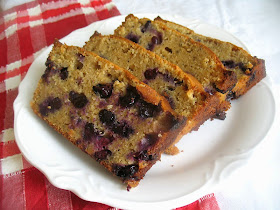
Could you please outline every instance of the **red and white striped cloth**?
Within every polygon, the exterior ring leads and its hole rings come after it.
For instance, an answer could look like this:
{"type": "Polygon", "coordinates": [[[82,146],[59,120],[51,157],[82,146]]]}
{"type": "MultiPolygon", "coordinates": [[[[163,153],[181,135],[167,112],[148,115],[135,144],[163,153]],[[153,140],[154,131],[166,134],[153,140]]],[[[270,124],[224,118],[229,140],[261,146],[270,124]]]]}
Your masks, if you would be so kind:
{"type": "MultiPolygon", "coordinates": [[[[13,103],[18,93],[18,85],[24,77],[35,58],[48,46],[53,43],[55,38],[60,39],[76,29],[84,27],[96,21],[119,15],[120,13],[111,0],[37,0],[10,9],[0,13],[0,209],[109,209],[115,208],[99,203],[85,201],[79,198],[71,192],[54,187],[46,178],[43,174],[26,161],[19,150],[15,141],[13,126],[14,120],[13,103]]],[[[194,210],[219,209],[216,199],[213,193],[200,199],[193,203],[178,209],[185,210],[194,210]]]]}

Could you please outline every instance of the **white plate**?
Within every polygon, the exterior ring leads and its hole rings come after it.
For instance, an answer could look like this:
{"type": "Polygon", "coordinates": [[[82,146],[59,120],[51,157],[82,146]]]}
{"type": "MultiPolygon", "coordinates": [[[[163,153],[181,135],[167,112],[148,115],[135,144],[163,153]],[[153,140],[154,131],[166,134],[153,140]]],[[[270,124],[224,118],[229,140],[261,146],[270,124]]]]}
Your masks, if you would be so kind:
{"type": "MultiPolygon", "coordinates": [[[[121,182],[106,171],[94,161],[49,127],[34,114],[29,105],[38,81],[45,68],[44,63],[51,49],[50,46],[35,60],[19,87],[19,93],[14,103],[15,117],[15,135],[18,146],[28,161],[45,174],[51,183],[60,188],[69,190],[85,200],[98,202],[125,209],[144,209],[148,208],[161,209],[180,207],[190,203],[208,193],[238,167],[245,163],[257,144],[261,142],[268,132],[273,122],[275,111],[275,101],[268,82],[264,79],[244,96],[237,100],[232,102],[232,107],[228,112],[226,120],[207,121],[198,131],[185,136],[177,145],[183,152],[176,156],[162,155],[162,161],[157,163],[146,175],[138,187],[127,192],[121,182]]],[[[104,34],[110,34],[124,20],[124,16],[120,16],[91,24],[87,27],[77,30],[61,40],[69,45],[75,45],[82,46],[96,30],[104,34]]],[[[200,33],[232,42],[242,47],[246,48],[240,41],[230,34],[214,26],[204,24],[196,20],[190,20],[175,16],[160,15],[164,18],[189,27],[200,33]]],[[[136,16],[153,18],[158,15],[144,14],[136,16]]]]}

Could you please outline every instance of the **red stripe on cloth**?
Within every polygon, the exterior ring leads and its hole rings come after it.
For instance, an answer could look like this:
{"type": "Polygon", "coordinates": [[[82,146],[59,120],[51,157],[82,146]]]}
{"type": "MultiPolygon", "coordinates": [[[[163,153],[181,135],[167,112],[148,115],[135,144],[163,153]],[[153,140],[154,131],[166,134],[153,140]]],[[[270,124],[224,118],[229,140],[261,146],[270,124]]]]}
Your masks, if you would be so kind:
{"type": "Polygon", "coordinates": [[[21,81],[24,77],[24,76],[28,70],[31,64],[34,60],[34,58],[29,56],[30,60],[31,61],[26,64],[26,65],[19,67],[21,68],[17,68],[13,70],[11,70],[6,73],[4,73],[0,74],[0,81],[4,81],[5,80],[13,77],[19,75],[21,75],[21,81]]]}
{"type": "Polygon", "coordinates": [[[19,42],[18,35],[16,32],[9,37],[7,39],[7,60],[8,64],[12,63],[16,61],[21,60],[21,53],[19,47],[19,42]]]}
{"type": "Polygon", "coordinates": [[[113,7],[112,9],[108,11],[111,17],[112,16],[120,15],[120,13],[116,7],[113,7]]]}
{"type": "Polygon", "coordinates": [[[199,201],[198,200],[194,202],[185,206],[178,208],[175,209],[177,210],[204,210],[200,208],[199,201]]]}
{"type": "MultiPolygon", "coordinates": [[[[27,65],[20,67],[21,80],[23,80],[32,62],[30,63],[27,64],[27,65]]],[[[34,61],[34,58],[33,59],[34,61]]]]}
{"type": "Polygon", "coordinates": [[[18,17],[17,19],[17,23],[20,24],[21,23],[25,23],[29,21],[29,16],[21,16],[23,17],[18,17]]]}
{"type": "Polygon", "coordinates": [[[41,13],[40,15],[30,16],[29,17],[29,21],[35,21],[43,19],[42,18],[41,13]]]}
{"type": "Polygon", "coordinates": [[[100,21],[101,20],[108,18],[109,15],[110,17],[110,15],[107,8],[103,6],[105,5],[100,1],[92,1],[91,3],[92,7],[96,8],[97,9],[96,12],[97,15],[100,21]]]}
{"type": "MultiPolygon", "coordinates": [[[[7,64],[7,39],[5,38],[1,40],[0,41],[0,56],[1,54],[0,59],[0,67],[6,66],[7,64]]],[[[0,82],[2,81],[1,79],[0,82]]]]}
{"type": "Polygon", "coordinates": [[[72,10],[80,9],[81,7],[79,3],[74,3],[76,4],[71,4],[64,7],[59,7],[58,5],[58,8],[50,10],[46,10],[46,8],[44,7],[42,7],[42,15],[43,19],[47,19],[51,17],[55,17],[60,16],[66,13],[68,13],[72,10]]]}
{"type": "Polygon", "coordinates": [[[6,104],[6,99],[7,101],[6,97],[7,93],[5,92],[0,92],[0,131],[1,133],[4,129],[5,120],[6,104]]]}
{"type": "Polygon", "coordinates": [[[0,209],[25,209],[24,195],[23,182],[23,177],[21,171],[19,171],[14,173],[6,175],[1,175],[0,178],[0,201],[2,201],[2,203],[0,203],[0,209]]]}
{"type": "Polygon", "coordinates": [[[36,52],[40,50],[44,47],[47,46],[45,33],[44,28],[42,25],[40,25],[30,28],[30,33],[32,42],[32,46],[34,50],[34,52],[36,52]]]}
{"type": "Polygon", "coordinates": [[[75,194],[71,193],[71,198],[72,202],[73,210],[81,210],[79,209],[88,210],[93,210],[91,209],[98,210],[102,210],[110,208],[110,206],[104,204],[93,202],[91,202],[83,200],[77,196],[75,194]]]}
{"type": "Polygon", "coordinates": [[[93,7],[103,6],[104,4],[99,0],[95,1],[91,1],[90,3],[92,6],[93,7]]]}
{"type": "Polygon", "coordinates": [[[57,188],[51,184],[47,179],[46,181],[47,196],[48,198],[49,210],[53,210],[62,209],[67,210],[67,209],[71,210],[72,208],[71,195],[70,191],[64,190],[57,188]]]}
{"type": "Polygon", "coordinates": [[[45,176],[38,170],[34,168],[32,168],[24,171],[24,187],[26,202],[26,209],[38,209],[42,210],[44,209],[48,209],[48,205],[46,188],[45,181],[45,176]]]}
{"type": "Polygon", "coordinates": [[[18,68],[13,70],[0,74],[0,81],[4,81],[6,79],[16,76],[20,74],[20,69],[18,68]]]}
{"type": "Polygon", "coordinates": [[[1,159],[4,158],[8,157],[13,155],[20,154],[20,151],[15,141],[11,141],[9,142],[4,142],[6,143],[1,142],[0,145],[0,152],[1,150],[0,157],[1,159]]]}
{"type": "Polygon", "coordinates": [[[102,4],[106,4],[111,2],[111,0],[101,0],[102,4]]]}
{"type": "MultiPolygon", "coordinates": [[[[17,19],[15,18],[10,20],[9,19],[6,23],[5,21],[5,24],[2,25],[6,28],[4,29],[6,29],[13,25],[15,25],[17,23],[17,19]]],[[[4,30],[2,31],[0,31],[2,34],[2,32],[5,33],[4,30]]]]}
{"type": "Polygon", "coordinates": [[[92,14],[85,15],[85,19],[86,19],[88,25],[94,22],[99,20],[99,19],[96,13],[92,13],[92,14]]]}
{"type": "MultiPolygon", "coordinates": [[[[4,81],[7,77],[6,76],[6,72],[5,72],[1,74],[0,72],[0,82],[4,81]]],[[[0,92],[2,92],[1,89],[0,92]]]]}
{"type": "Polygon", "coordinates": [[[96,13],[99,19],[102,20],[106,19],[109,15],[110,17],[110,15],[107,9],[104,8],[104,9],[100,11],[96,11],[96,13]]]}
{"type": "Polygon", "coordinates": [[[46,35],[47,45],[49,45],[53,43],[55,39],[55,38],[59,39],[65,36],[74,30],[78,28],[81,28],[87,25],[86,23],[85,16],[83,15],[78,15],[73,17],[72,17],[61,20],[53,23],[45,24],[44,27],[46,35]],[[69,27],[69,25],[71,25],[74,27],[69,27]]]}
{"type": "Polygon", "coordinates": [[[21,59],[23,59],[33,54],[34,52],[32,45],[31,37],[30,33],[30,29],[29,27],[27,28],[23,28],[17,31],[19,40],[19,46],[21,54],[21,59]]]}
{"type": "Polygon", "coordinates": [[[5,113],[4,120],[4,129],[13,128],[14,119],[13,104],[14,101],[18,94],[18,89],[14,89],[7,92],[6,93],[6,101],[5,110],[4,115],[5,113]]]}
{"type": "Polygon", "coordinates": [[[198,200],[199,202],[200,209],[205,210],[211,209],[212,210],[220,210],[220,208],[214,194],[213,193],[208,195],[207,195],[203,197],[198,200]]]}

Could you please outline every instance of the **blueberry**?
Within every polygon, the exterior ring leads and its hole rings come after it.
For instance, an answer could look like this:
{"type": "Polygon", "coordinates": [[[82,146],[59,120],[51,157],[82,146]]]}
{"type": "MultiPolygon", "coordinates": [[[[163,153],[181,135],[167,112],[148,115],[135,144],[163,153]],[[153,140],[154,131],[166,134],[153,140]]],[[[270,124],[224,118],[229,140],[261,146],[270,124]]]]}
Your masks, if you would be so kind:
{"type": "Polygon", "coordinates": [[[60,71],[59,75],[62,80],[63,80],[67,79],[68,75],[68,69],[66,66],[65,68],[61,68],[60,71]]]}
{"type": "Polygon", "coordinates": [[[148,43],[148,47],[146,49],[150,51],[154,51],[153,50],[155,46],[156,45],[152,43],[148,43]]]}
{"type": "Polygon", "coordinates": [[[95,147],[99,150],[104,149],[115,139],[111,136],[104,137],[98,136],[97,137],[94,143],[95,143],[95,147]]]}
{"type": "Polygon", "coordinates": [[[133,154],[133,158],[136,160],[140,160],[149,161],[153,160],[156,158],[152,155],[150,155],[146,152],[148,151],[146,150],[138,152],[137,152],[133,154]]]}
{"type": "Polygon", "coordinates": [[[147,150],[155,144],[157,143],[155,142],[157,142],[159,138],[157,133],[148,133],[150,134],[146,134],[144,138],[140,141],[139,146],[139,150],[143,151],[146,150],[147,150]]]}
{"type": "Polygon", "coordinates": [[[214,115],[216,116],[213,116],[213,118],[221,120],[225,120],[226,118],[226,112],[218,112],[214,115]]]}
{"type": "Polygon", "coordinates": [[[116,117],[115,119],[115,115],[112,112],[105,109],[104,109],[100,111],[99,114],[100,121],[104,124],[109,126],[112,125],[113,125],[113,122],[114,124],[116,117]]]}
{"type": "Polygon", "coordinates": [[[86,123],[85,127],[84,128],[84,134],[83,136],[85,140],[89,140],[94,136],[98,134],[98,132],[96,128],[95,128],[93,123],[86,123]]]}
{"type": "Polygon", "coordinates": [[[172,53],[172,49],[168,47],[165,47],[165,50],[170,53],[172,53]]]}
{"type": "Polygon", "coordinates": [[[43,105],[45,104],[40,104],[39,107],[39,111],[42,116],[47,116],[49,112],[49,111],[47,107],[48,106],[43,105]]]}
{"type": "Polygon", "coordinates": [[[158,73],[158,68],[153,68],[155,69],[147,69],[144,73],[145,78],[148,80],[150,80],[155,79],[158,73]]]}
{"type": "Polygon", "coordinates": [[[155,45],[159,44],[160,42],[159,38],[157,36],[153,36],[151,40],[151,42],[155,45]]]}
{"type": "Polygon", "coordinates": [[[163,38],[162,33],[157,31],[156,35],[158,38],[158,43],[156,44],[161,44],[163,40],[163,38]]]}
{"type": "Polygon", "coordinates": [[[119,104],[123,107],[130,107],[134,105],[139,99],[140,97],[138,93],[136,88],[131,86],[128,86],[126,90],[126,94],[122,97],[119,98],[119,104]]]}
{"type": "Polygon", "coordinates": [[[155,35],[153,36],[152,36],[151,40],[148,44],[147,48],[145,49],[152,51],[154,49],[155,45],[158,45],[162,43],[163,39],[162,33],[154,29],[150,29],[149,31],[153,34],[155,35]]]}
{"type": "Polygon", "coordinates": [[[113,170],[114,174],[120,177],[125,178],[132,178],[134,174],[138,172],[139,168],[140,167],[136,164],[127,165],[123,166],[118,164],[114,164],[116,165],[113,165],[113,170]]]}
{"type": "Polygon", "coordinates": [[[155,44],[161,44],[163,39],[162,33],[156,30],[153,30],[151,31],[155,36],[152,37],[151,42],[155,44]]]}
{"type": "Polygon", "coordinates": [[[243,73],[247,75],[251,75],[252,71],[251,72],[252,69],[251,68],[247,68],[243,63],[238,63],[238,67],[242,70],[243,73]]]}
{"type": "Polygon", "coordinates": [[[235,92],[229,91],[226,96],[226,100],[229,100],[227,101],[234,99],[236,99],[236,93],[235,92]]]}
{"type": "Polygon", "coordinates": [[[235,62],[232,60],[225,60],[227,61],[222,61],[223,65],[227,68],[235,68],[236,66],[235,62]]]}
{"type": "Polygon", "coordinates": [[[52,99],[49,104],[50,104],[51,108],[51,110],[57,110],[61,108],[62,104],[61,100],[57,97],[53,99],[52,99]]]}
{"type": "Polygon", "coordinates": [[[138,43],[140,38],[140,36],[135,35],[137,34],[130,33],[124,38],[126,38],[136,43],[138,43]]]}
{"type": "Polygon", "coordinates": [[[52,61],[51,61],[50,57],[48,57],[45,63],[45,66],[48,68],[52,68],[50,67],[54,66],[54,62],[52,61]]]}
{"type": "Polygon", "coordinates": [[[108,156],[112,155],[112,152],[110,150],[106,149],[104,150],[98,151],[94,153],[94,156],[97,161],[99,161],[107,159],[108,156]]]}
{"type": "Polygon", "coordinates": [[[173,83],[174,81],[174,79],[171,75],[167,74],[161,74],[163,75],[163,79],[167,82],[173,83]]]}
{"type": "Polygon", "coordinates": [[[100,111],[99,114],[100,121],[105,125],[109,127],[113,132],[123,137],[127,137],[134,132],[134,129],[130,127],[127,123],[128,122],[119,122],[117,121],[115,116],[112,112],[105,109],[104,109],[100,111]]]}
{"type": "Polygon", "coordinates": [[[79,53],[76,55],[78,56],[78,60],[82,63],[84,62],[85,56],[79,53]]]}
{"type": "Polygon", "coordinates": [[[50,113],[52,113],[57,110],[61,108],[62,104],[61,100],[57,97],[55,98],[51,97],[48,97],[47,99],[42,102],[39,106],[39,112],[40,112],[42,116],[46,116],[50,113]]]}
{"type": "Polygon", "coordinates": [[[78,55],[77,53],[78,58],[77,65],[77,69],[79,70],[83,68],[83,64],[85,57],[85,56],[79,53],[78,55]]]}
{"type": "Polygon", "coordinates": [[[95,93],[98,94],[100,94],[98,95],[102,98],[109,98],[111,96],[113,88],[113,84],[109,83],[107,84],[99,84],[95,86],[92,87],[94,88],[92,88],[95,93]]]}
{"type": "Polygon", "coordinates": [[[141,31],[143,33],[147,31],[151,24],[151,22],[149,19],[142,28],[141,31]]]}
{"type": "Polygon", "coordinates": [[[46,68],[43,75],[41,77],[45,83],[46,82],[48,81],[48,77],[49,77],[51,73],[51,69],[53,69],[55,65],[53,61],[52,62],[50,58],[49,57],[45,63],[46,67],[46,68]]]}
{"type": "Polygon", "coordinates": [[[83,108],[88,102],[88,100],[84,94],[85,93],[78,93],[74,91],[70,91],[69,95],[69,99],[76,109],[77,108],[83,108]]]}
{"type": "Polygon", "coordinates": [[[48,77],[50,76],[51,69],[50,68],[46,68],[43,75],[41,77],[44,82],[47,82],[48,81],[48,77]]]}
{"type": "Polygon", "coordinates": [[[123,137],[127,138],[130,134],[134,133],[134,129],[132,128],[125,122],[119,123],[121,122],[117,122],[113,123],[112,127],[112,131],[117,134],[123,137]]]}
{"type": "Polygon", "coordinates": [[[142,118],[147,118],[156,116],[159,112],[160,111],[160,107],[156,105],[154,105],[150,103],[148,103],[144,101],[143,100],[139,106],[138,110],[139,114],[142,118]]]}
{"type": "Polygon", "coordinates": [[[254,72],[250,77],[250,78],[247,82],[246,84],[248,88],[256,78],[256,72],[254,72]]]}

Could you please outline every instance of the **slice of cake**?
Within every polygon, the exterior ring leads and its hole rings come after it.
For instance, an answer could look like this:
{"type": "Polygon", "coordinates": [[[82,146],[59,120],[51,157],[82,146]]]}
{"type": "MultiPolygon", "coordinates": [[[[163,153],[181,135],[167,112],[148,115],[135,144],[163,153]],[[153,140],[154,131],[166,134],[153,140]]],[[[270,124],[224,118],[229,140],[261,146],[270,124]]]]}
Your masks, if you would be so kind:
{"type": "MultiPolygon", "coordinates": [[[[112,35],[108,36],[103,36],[96,32],[95,33],[86,44],[84,47],[87,51],[91,51],[128,70],[141,81],[147,84],[154,89],[161,95],[165,97],[177,114],[187,119],[187,123],[180,135],[184,135],[194,129],[196,129],[206,120],[216,115],[219,105],[219,99],[217,95],[211,95],[205,92],[201,84],[192,76],[184,72],[177,66],[163,59],[159,56],[135,43],[124,38],[112,35]]],[[[169,154],[175,154],[179,151],[175,147],[171,147],[165,152],[169,154]]],[[[180,136],[179,136],[175,143],[179,140],[180,136]]]]}
{"type": "Polygon", "coordinates": [[[151,88],[137,79],[127,71],[93,53],[85,51],[78,47],[64,45],[56,41],[52,50],[46,62],[46,69],[39,82],[32,101],[31,106],[35,113],[66,138],[102,165],[112,173],[117,176],[126,184],[128,189],[136,186],[155,162],[160,159],[162,152],[170,146],[185,126],[186,120],[175,116],[166,99],[159,95],[151,88]]]}
{"type": "Polygon", "coordinates": [[[228,93],[228,98],[237,98],[245,93],[262,79],[266,76],[264,60],[251,56],[248,52],[241,48],[235,45],[228,42],[221,41],[213,38],[204,36],[196,33],[192,30],[186,27],[179,25],[175,23],[164,20],[158,17],[154,20],[164,24],[168,27],[176,30],[179,32],[188,36],[194,40],[200,42],[209,48],[214,52],[224,65],[228,69],[235,71],[238,79],[236,86],[228,93]]]}
{"type": "Polygon", "coordinates": [[[217,91],[221,93],[226,93],[232,90],[237,82],[235,71],[226,70],[222,63],[210,49],[201,43],[195,41],[187,36],[182,34],[177,31],[167,27],[167,26],[159,21],[152,21],[146,18],[139,19],[133,15],[129,15],[125,18],[125,22],[115,30],[114,34],[128,39],[161,56],[167,60],[179,66],[184,71],[194,76],[203,86],[211,94],[217,91]]]}

